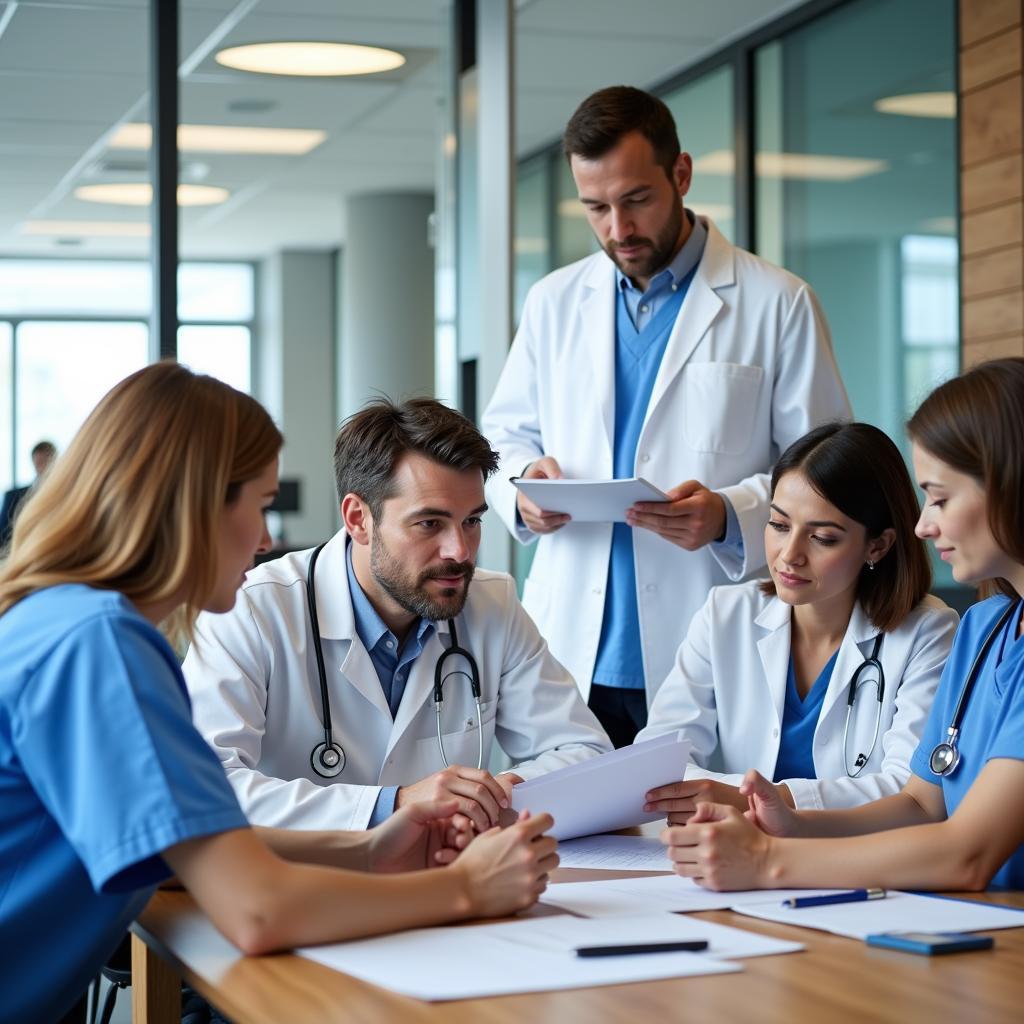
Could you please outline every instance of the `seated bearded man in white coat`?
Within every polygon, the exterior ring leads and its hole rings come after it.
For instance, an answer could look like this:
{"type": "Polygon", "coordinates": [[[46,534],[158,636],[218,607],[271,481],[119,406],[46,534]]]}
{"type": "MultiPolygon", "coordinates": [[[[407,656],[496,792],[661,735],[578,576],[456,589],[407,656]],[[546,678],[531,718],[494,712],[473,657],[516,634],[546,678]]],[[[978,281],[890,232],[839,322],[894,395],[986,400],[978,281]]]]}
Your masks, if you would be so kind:
{"type": "Polygon", "coordinates": [[[219,756],[247,817],[255,824],[306,829],[358,829],[372,826],[406,803],[444,798],[457,800],[462,824],[482,831],[496,824],[515,783],[610,750],[611,744],[565,669],[556,661],[517,598],[514,581],[506,574],[474,570],[485,504],[484,481],[497,467],[497,455],[466,417],[434,400],[418,399],[396,405],[385,399],[371,402],[342,425],[335,443],[335,474],[344,528],[319,549],[289,554],[249,571],[232,613],[200,617],[184,666],[196,726],[219,756]],[[487,768],[496,741],[516,764],[514,771],[492,776],[487,768]],[[479,676],[479,701],[473,695],[473,676],[479,676]]]}

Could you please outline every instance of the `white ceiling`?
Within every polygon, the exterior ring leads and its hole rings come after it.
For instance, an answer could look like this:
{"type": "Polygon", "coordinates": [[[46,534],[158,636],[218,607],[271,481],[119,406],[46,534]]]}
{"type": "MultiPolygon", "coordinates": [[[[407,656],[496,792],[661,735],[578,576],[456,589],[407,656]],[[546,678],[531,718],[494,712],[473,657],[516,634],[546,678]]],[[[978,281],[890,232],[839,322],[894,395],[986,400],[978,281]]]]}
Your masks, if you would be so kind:
{"type": "MultiPolygon", "coordinates": [[[[304,157],[182,155],[182,179],[227,187],[233,196],[222,206],[181,210],[182,256],[259,258],[282,248],[332,249],[343,243],[345,197],[370,191],[433,190],[442,130],[443,59],[449,0],[183,0],[181,34],[181,120],[191,122],[323,129],[327,140],[304,157]],[[222,69],[212,58],[221,46],[274,39],[337,40],[385,45],[406,52],[408,64],[394,73],[355,79],[313,80],[256,75],[222,69]],[[237,112],[232,104],[269,101],[265,112],[237,112]]],[[[148,5],[146,0],[21,0],[0,5],[0,255],[140,255],[148,250],[145,239],[89,239],[76,245],[23,233],[26,220],[146,221],[147,210],[82,202],[71,194],[79,183],[146,179],[144,151],[109,150],[105,139],[122,122],[148,119],[148,5]]],[[[607,84],[653,85],[802,1],[784,0],[516,0],[517,150],[523,155],[555,139],[580,98],[607,84]]]]}

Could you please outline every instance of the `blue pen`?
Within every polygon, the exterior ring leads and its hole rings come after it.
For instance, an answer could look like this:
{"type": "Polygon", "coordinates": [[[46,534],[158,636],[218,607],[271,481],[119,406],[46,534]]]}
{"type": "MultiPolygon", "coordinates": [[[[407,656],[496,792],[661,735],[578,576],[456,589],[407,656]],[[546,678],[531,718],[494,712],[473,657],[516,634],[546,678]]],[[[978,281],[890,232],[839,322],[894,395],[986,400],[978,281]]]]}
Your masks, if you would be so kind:
{"type": "Polygon", "coordinates": [[[790,898],[781,902],[783,906],[796,909],[864,901],[886,898],[886,890],[879,888],[868,888],[827,895],[790,898]]]}

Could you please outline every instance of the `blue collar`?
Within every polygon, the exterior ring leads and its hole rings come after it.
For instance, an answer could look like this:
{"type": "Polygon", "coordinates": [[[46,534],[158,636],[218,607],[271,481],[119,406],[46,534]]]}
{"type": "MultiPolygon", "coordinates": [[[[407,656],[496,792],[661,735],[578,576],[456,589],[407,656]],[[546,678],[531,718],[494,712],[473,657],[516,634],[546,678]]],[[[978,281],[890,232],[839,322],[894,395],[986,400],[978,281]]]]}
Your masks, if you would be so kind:
{"type": "MultiPolygon", "coordinates": [[[[677,285],[691,273],[701,260],[707,239],[707,229],[698,217],[694,216],[690,210],[684,210],[684,215],[690,220],[691,230],[687,240],[670,262],[668,266],[651,279],[646,292],[652,292],[665,286],[677,285]]],[[[616,277],[617,287],[621,290],[637,291],[636,285],[616,266],[616,277]]]]}

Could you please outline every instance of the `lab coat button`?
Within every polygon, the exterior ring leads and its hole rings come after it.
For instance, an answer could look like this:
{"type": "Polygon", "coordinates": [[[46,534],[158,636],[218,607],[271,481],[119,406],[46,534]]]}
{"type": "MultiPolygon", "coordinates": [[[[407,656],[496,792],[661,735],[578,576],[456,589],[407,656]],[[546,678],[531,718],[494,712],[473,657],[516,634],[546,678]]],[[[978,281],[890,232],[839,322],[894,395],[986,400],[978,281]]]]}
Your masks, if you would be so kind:
{"type": "Polygon", "coordinates": [[[643,453],[640,458],[641,463],[649,463],[651,456],[647,453],[643,453]]]}
{"type": "Polygon", "coordinates": [[[600,596],[602,593],[602,588],[598,587],[594,587],[592,592],[596,595],[600,596]]]}
{"type": "Polygon", "coordinates": [[[778,738],[779,734],[779,730],[778,728],[774,728],[772,732],[773,739],[774,738],[778,738]]]}

